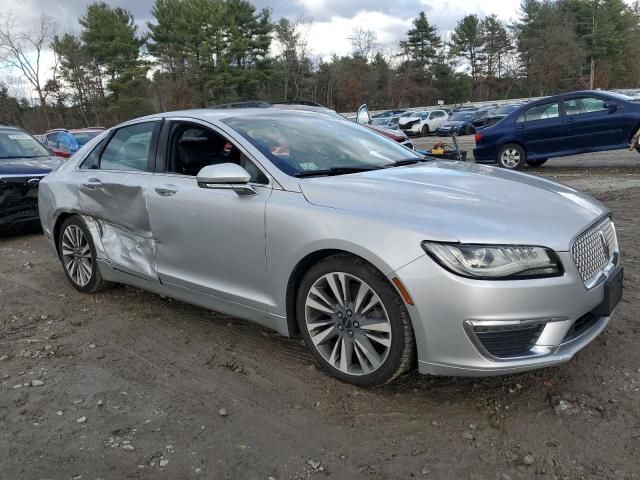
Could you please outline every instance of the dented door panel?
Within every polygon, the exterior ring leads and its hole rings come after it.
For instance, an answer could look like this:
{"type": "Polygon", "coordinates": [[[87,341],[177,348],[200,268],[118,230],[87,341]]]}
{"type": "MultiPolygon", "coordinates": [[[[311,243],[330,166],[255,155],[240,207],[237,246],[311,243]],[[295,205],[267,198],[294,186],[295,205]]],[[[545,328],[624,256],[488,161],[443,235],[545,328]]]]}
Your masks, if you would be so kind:
{"type": "Polygon", "coordinates": [[[80,201],[85,218],[92,232],[94,240],[99,243],[98,249],[103,251],[105,258],[113,268],[132,274],[157,281],[156,254],[156,244],[150,224],[146,198],[146,190],[152,175],[148,173],[138,172],[119,172],[90,170],[82,173],[83,178],[78,187],[80,201]]]}

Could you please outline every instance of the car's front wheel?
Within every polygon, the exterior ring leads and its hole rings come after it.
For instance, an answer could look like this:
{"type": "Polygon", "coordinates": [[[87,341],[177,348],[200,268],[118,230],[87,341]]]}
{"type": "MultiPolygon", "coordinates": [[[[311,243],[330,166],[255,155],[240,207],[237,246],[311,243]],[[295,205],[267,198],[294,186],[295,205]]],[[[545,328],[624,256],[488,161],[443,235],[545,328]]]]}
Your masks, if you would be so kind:
{"type": "Polygon", "coordinates": [[[531,167],[540,167],[546,163],[548,159],[538,159],[534,160],[526,160],[527,165],[528,165],[531,167]]]}
{"type": "Polygon", "coordinates": [[[428,125],[424,125],[421,132],[422,134],[422,136],[428,136],[430,133],[430,129],[428,125]]]}
{"type": "Polygon", "coordinates": [[[498,166],[509,169],[519,169],[523,168],[526,162],[526,152],[522,146],[518,144],[505,144],[500,150],[497,159],[498,166]]]}
{"type": "Polygon", "coordinates": [[[104,288],[109,284],[102,278],[97,264],[95,247],[88,229],[82,219],[76,215],[65,220],[61,227],[58,242],[58,249],[65,274],[75,289],[85,293],[94,293],[104,288]]]}
{"type": "Polygon", "coordinates": [[[341,380],[361,386],[371,387],[390,382],[413,365],[415,353],[413,330],[407,309],[397,291],[377,269],[359,258],[343,254],[332,256],[313,266],[303,278],[298,290],[296,313],[300,330],[313,355],[323,368],[341,380]]]}

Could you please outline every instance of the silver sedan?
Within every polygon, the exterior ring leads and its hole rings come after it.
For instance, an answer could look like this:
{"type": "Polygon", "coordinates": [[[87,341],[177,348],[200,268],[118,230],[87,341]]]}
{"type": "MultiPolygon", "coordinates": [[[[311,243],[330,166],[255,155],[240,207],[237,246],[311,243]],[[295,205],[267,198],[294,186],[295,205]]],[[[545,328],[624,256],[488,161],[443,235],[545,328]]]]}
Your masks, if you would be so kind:
{"type": "Polygon", "coordinates": [[[248,319],[288,336],[301,335],[319,364],[339,379],[363,386],[380,385],[417,366],[421,373],[449,375],[489,375],[527,370],[567,361],[604,329],[621,296],[623,275],[615,229],[606,206],[579,191],[538,177],[471,164],[435,162],[354,123],[315,113],[271,108],[194,110],[149,116],[114,127],[85,145],[74,157],[40,182],[39,203],[43,229],[73,286],[81,292],[93,293],[113,282],[128,284],[228,314],[248,319]]]}

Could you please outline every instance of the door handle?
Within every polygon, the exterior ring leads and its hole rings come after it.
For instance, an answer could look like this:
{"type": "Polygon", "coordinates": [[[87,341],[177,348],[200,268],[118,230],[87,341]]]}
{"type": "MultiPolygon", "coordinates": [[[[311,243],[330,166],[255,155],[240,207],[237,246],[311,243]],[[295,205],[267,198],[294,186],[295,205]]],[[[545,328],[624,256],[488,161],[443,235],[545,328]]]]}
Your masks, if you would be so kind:
{"type": "Polygon", "coordinates": [[[155,188],[155,190],[158,195],[166,197],[174,195],[177,192],[178,188],[177,186],[168,184],[169,185],[163,185],[155,188]]]}
{"type": "Polygon", "coordinates": [[[97,178],[90,178],[86,182],[82,185],[88,189],[93,190],[100,188],[103,185],[101,181],[97,178]]]}

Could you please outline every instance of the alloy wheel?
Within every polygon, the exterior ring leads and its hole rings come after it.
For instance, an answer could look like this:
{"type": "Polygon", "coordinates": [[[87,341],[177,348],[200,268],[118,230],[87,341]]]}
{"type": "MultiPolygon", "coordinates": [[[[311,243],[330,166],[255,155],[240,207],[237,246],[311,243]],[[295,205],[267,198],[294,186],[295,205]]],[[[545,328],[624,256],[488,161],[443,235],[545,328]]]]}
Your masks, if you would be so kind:
{"type": "Polygon", "coordinates": [[[62,239],[62,256],[64,266],[70,278],[78,285],[82,287],[86,286],[90,282],[93,272],[93,265],[90,245],[82,229],[76,225],[68,225],[64,232],[62,239]]]}
{"type": "Polygon", "coordinates": [[[501,160],[503,165],[508,168],[516,168],[520,164],[521,160],[521,155],[519,151],[515,147],[511,147],[504,150],[501,160]]]}
{"type": "Polygon", "coordinates": [[[305,324],[314,347],[329,364],[343,373],[357,376],[371,374],[380,368],[388,357],[391,346],[391,324],[386,310],[380,298],[370,286],[354,275],[342,272],[331,272],[320,277],[313,285],[307,294],[305,302],[305,324]]]}

